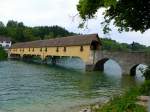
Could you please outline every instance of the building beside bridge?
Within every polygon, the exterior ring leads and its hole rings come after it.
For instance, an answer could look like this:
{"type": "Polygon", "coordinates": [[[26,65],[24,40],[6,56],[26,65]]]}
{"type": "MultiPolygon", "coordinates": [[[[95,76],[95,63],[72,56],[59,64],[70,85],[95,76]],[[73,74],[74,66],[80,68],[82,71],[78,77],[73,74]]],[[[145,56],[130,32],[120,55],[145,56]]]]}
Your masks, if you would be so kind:
{"type": "Polygon", "coordinates": [[[122,69],[122,73],[124,74],[128,74],[135,75],[136,73],[136,68],[139,64],[143,64],[147,65],[150,64],[150,53],[140,52],[124,52],[116,51],[118,52],[104,51],[102,49],[102,44],[100,39],[97,34],[92,34],[88,35],[81,35],[65,37],[53,39],[41,40],[13,44],[9,51],[10,58],[31,58],[37,56],[41,58],[41,60],[45,61],[46,59],[50,57],[52,59],[52,63],[55,64],[55,59],[59,57],[59,58],[64,57],[77,57],[84,61],[87,70],[91,71],[92,70],[99,70],[103,71],[105,62],[111,59],[115,60],[121,67],[122,69]]]}
{"type": "Polygon", "coordinates": [[[6,50],[8,50],[11,46],[12,43],[10,38],[9,37],[1,36],[0,37],[0,47],[2,47],[6,50]]]}

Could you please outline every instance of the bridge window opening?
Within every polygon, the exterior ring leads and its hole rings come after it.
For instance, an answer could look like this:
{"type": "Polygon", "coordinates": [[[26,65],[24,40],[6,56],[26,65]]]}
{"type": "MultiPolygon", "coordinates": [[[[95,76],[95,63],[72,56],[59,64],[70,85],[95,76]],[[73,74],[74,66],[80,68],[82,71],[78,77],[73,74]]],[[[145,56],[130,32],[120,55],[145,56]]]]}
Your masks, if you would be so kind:
{"type": "Polygon", "coordinates": [[[47,52],[47,48],[45,48],[45,52],[47,52]]]}
{"type": "Polygon", "coordinates": [[[29,47],[29,51],[30,53],[30,49],[29,47]]]}
{"type": "Polygon", "coordinates": [[[64,47],[64,52],[66,52],[66,47],[64,47]]]}
{"type": "Polygon", "coordinates": [[[34,48],[32,50],[34,53],[34,48]]]}
{"type": "Polygon", "coordinates": [[[23,51],[24,53],[24,48],[22,49],[23,51]]]}
{"type": "Polygon", "coordinates": [[[56,50],[56,52],[59,52],[59,47],[57,47],[56,50]]]}
{"type": "Polygon", "coordinates": [[[84,48],[83,50],[83,46],[80,46],[80,51],[83,52],[84,48]]]}
{"type": "Polygon", "coordinates": [[[99,50],[100,49],[100,45],[98,41],[92,41],[90,48],[92,50],[99,50]]]}
{"type": "Polygon", "coordinates": [[[42,52],[42,48],[40,48],[40,52],[42,52]]]}

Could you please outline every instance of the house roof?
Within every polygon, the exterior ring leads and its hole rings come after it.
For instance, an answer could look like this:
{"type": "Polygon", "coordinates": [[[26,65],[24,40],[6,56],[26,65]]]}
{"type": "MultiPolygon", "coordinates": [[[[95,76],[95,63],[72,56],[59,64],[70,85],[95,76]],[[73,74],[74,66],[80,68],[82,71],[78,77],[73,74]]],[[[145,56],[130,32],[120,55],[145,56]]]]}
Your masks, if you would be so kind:
{"type": "Polygon", "coordinates": [[[7,42],[11,42],[11,39],[9,37],[1,36],[0,37],[0,42],[6,41],[7,42]]]}
{"type": "Polygon", "coordinates": [[[100,40],[98,36],[98,34],[90,34],[88,35],[81,35],[71,36],[58,38],[52,39],[40,40],[28,42],[19,43],[13,44],[11,48],[32,48],[47,47],[55,47],[66,46],[70,46],[85,45],[90,45],[92,41],[96,41],[100,42],[100,40]]]}

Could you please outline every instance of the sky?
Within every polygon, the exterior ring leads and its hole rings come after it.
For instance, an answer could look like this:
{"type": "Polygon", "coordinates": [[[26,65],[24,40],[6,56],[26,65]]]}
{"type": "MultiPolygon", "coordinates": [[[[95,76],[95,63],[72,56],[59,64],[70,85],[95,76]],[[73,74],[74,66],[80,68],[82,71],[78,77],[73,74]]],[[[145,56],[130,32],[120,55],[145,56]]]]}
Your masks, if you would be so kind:
{"type": "Polygon", "coordinates": [[[86,34],[98,33],[101,38],[107,37],[117,41],[121,43],[128,43],[137,42],[145,45],[150,46],[150,30],[149,30],[142,34],[139,32],[126,32],[120,33],[118,32],[116,27],[112,25],[112,31],[108,34],[104,35],[102,30],[103,28],[100,23],[104,20],[103,17],[102,13],[105,9],[99,9],[95,18],[88,21],[88,27],[83,29],[79,29],[78,26],[81,21],[81,19],[78,14],[78,12],[76,8],[77,3],[78,5],[79,0],[0,0],[0,21],[4,22],[5,24],[10,20],[14,20],[19,22],[23,22],[25,25],[30,26],[49,26],[58,25],[72,32],[86,34]]]}

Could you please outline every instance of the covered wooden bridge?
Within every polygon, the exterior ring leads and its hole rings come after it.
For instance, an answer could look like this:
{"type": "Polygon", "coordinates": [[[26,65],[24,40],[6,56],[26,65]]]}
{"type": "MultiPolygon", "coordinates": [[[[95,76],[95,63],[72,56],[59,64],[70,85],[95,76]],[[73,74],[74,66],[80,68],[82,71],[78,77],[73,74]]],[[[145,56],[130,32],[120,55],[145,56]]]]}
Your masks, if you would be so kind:
{"type": "Polygon", "coordinates": [[[82,59],[85,63],[88,66],[92,64],[95,64],[96,60],[95,59],[95,52],[99,50],[100,50],[101,43],[99,38],[98,35],[99,34],[92,34],[88,35],[81,35],[65,37],[62,37],[54,39],[40,40],[28,42],[25,42],[13,44],[11,48],[10,49],[10,53],[9,51],[10,58],[22,58],[25,56],[40,56],[42,60],[43,60],[50,56],[53,57],[60,56],[60,57],[64,56],[71,57],[78,57],[82,59]]]}
{"type": "Polygon", "coordinates": [[[101,49],[102,45],[100,39],[97,34],[92,34],[88,35],[81,35],[65,37],[53,39],[41,40],[13,44],[9,51],[9,54],[10,58],[18,58],[31,57],[36,56],[40,57],[43,61],[49,57],[51,57],[54,64],[55,64],[55,61],[56,57],[77,57],[81,58],[84,62],[86,66],[86,70],[98,70],[103,71],[104,69],[104,65],[107,60],[112,59],[114,60],[121,66],[123,75],[124,74],[128,74],[135,75],[136,73],[136,69],[139,64],[143,64],[148,65],[150,64],[150,53],[142,52],[131,52],[115,51],[117,52],[103,51],[101,49]]]}

